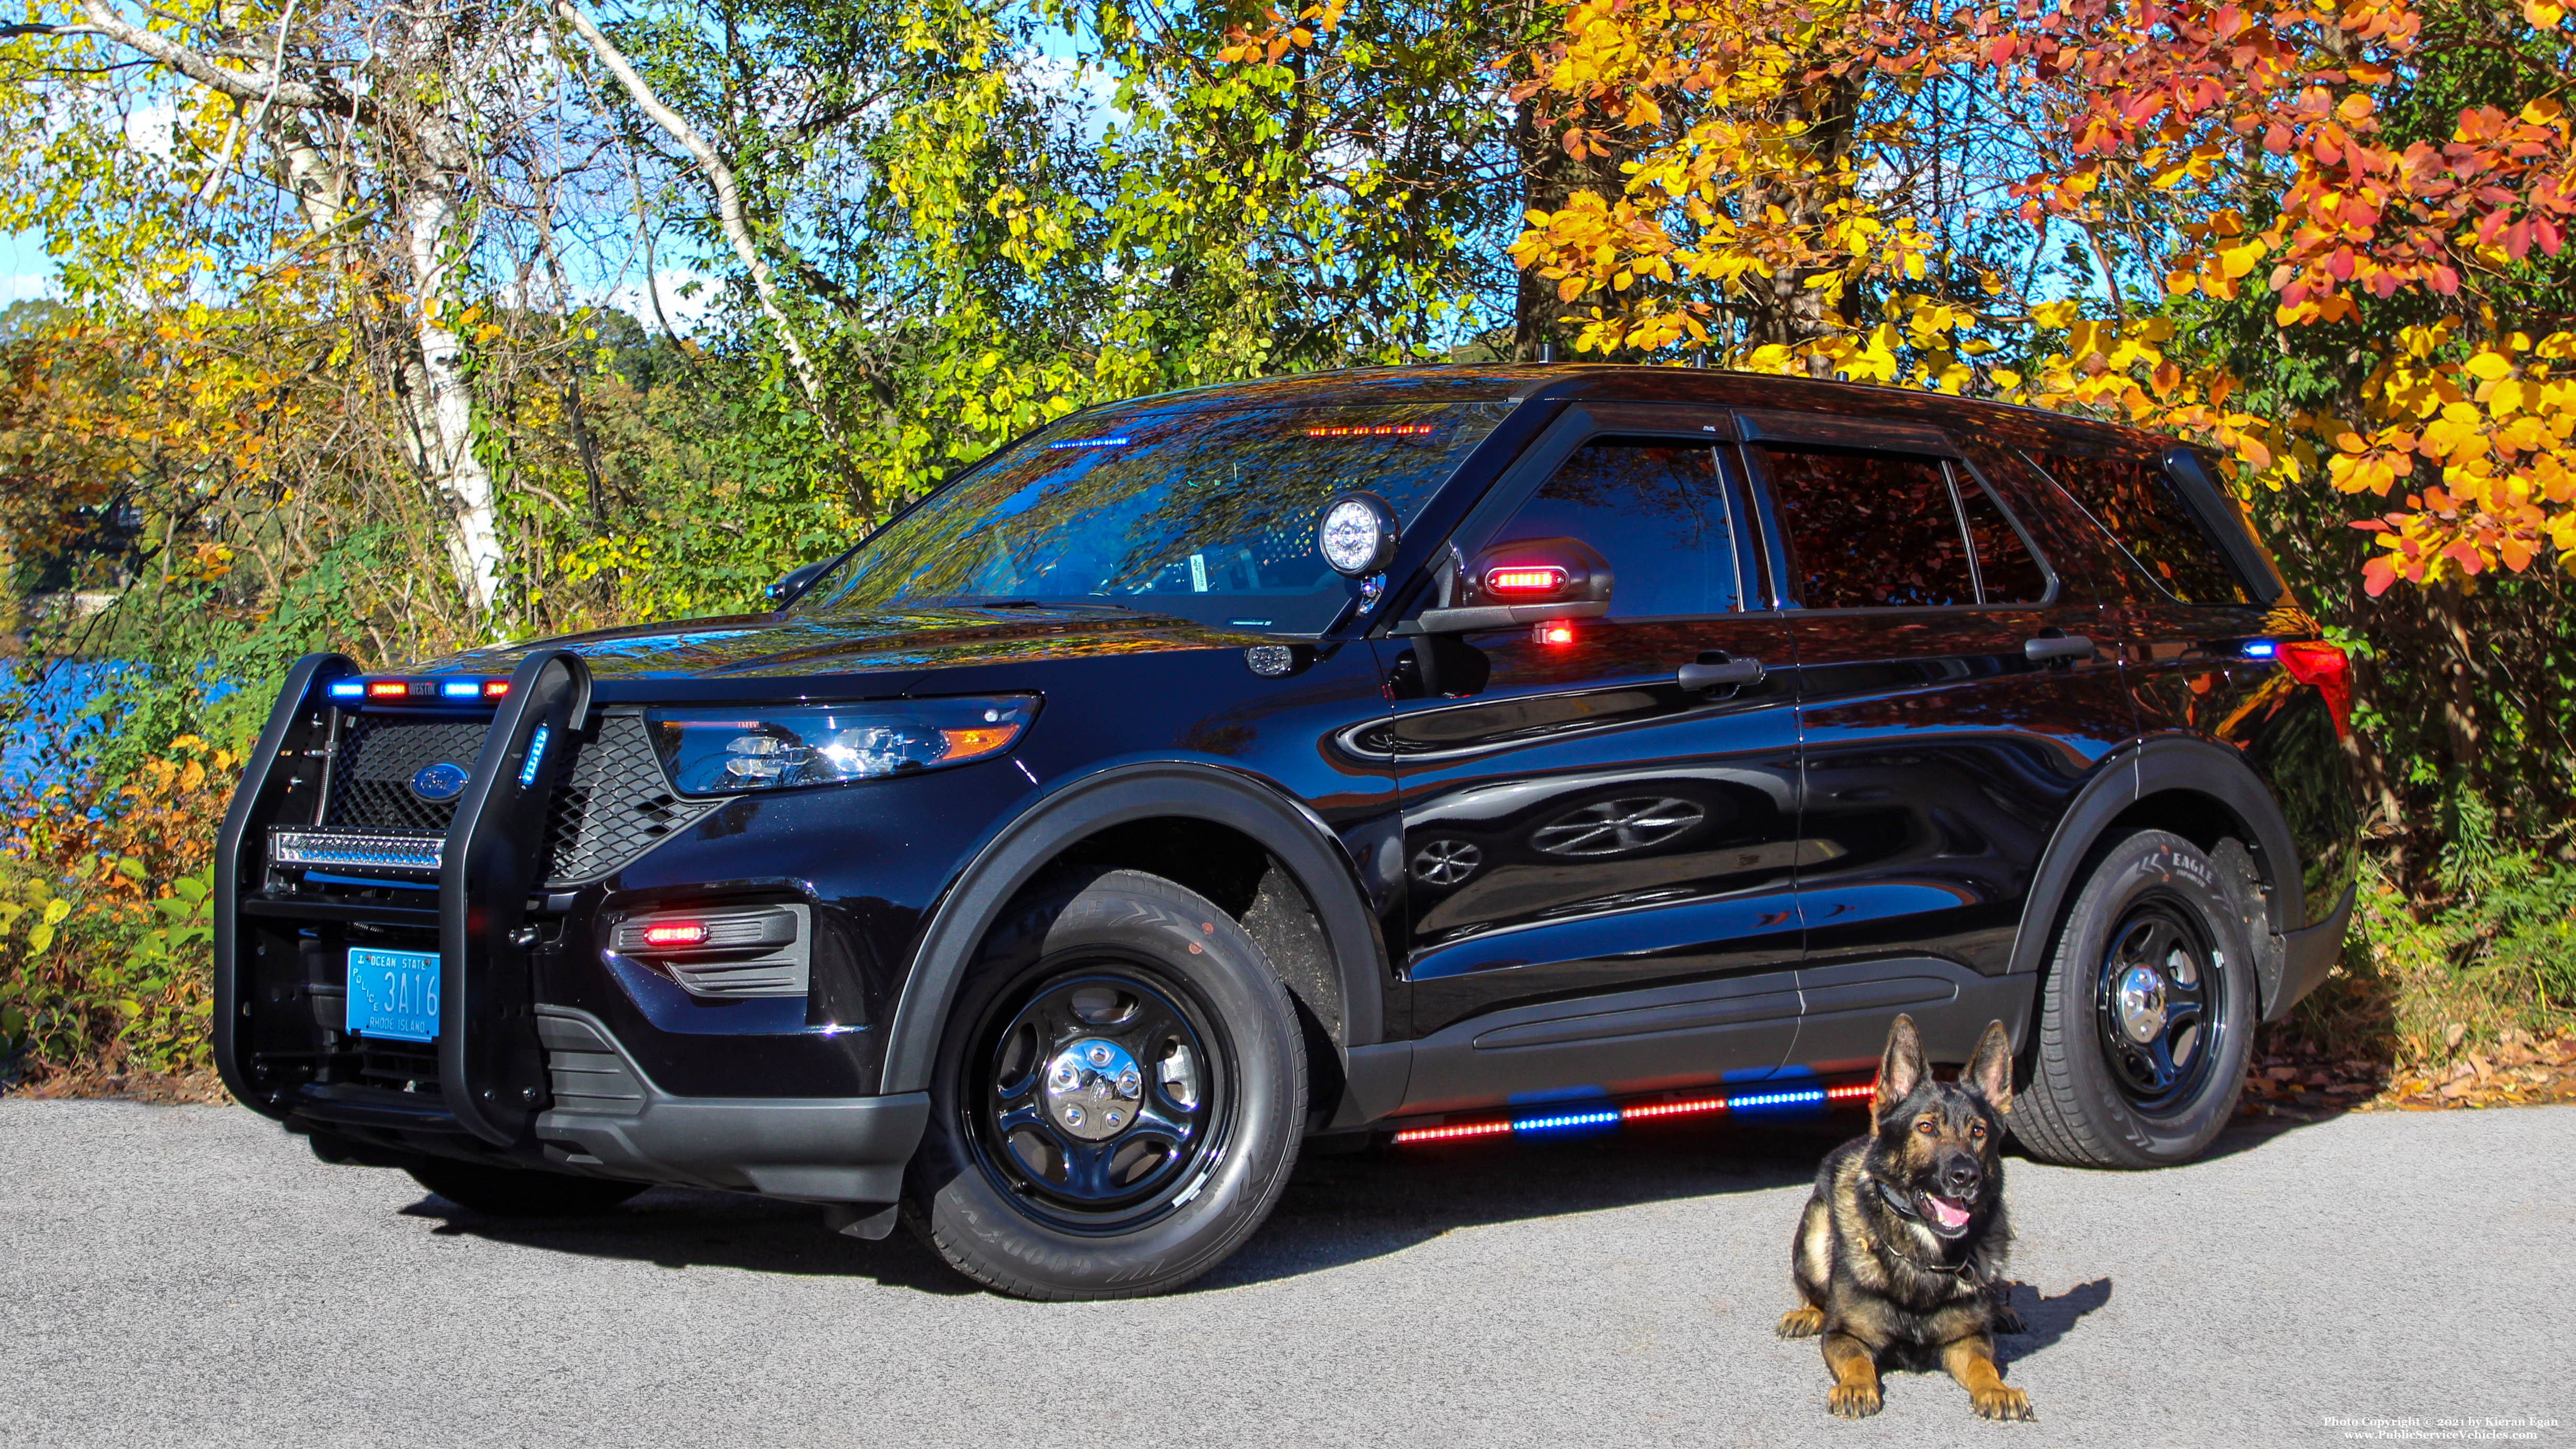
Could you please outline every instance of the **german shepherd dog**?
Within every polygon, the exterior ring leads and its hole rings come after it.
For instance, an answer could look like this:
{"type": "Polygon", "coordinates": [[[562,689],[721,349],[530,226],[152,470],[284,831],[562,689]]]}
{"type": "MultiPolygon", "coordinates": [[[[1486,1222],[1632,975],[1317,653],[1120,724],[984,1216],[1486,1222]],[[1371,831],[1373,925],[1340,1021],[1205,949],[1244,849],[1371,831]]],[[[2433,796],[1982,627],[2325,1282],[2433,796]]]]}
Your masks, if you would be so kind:
{"type": "Polygon", "coordinates": [[[1925,1368],[1934,1360],[1969,1392],[1975,1412],[1990,1419],[2033,1419],[2026,1394],[2003,1383],[1994,1359],[1994,1333],[2020,1331],[2000,1279],[2010,1241],[2003,1200],[2001,1116],[2010,1109],[2012,1069],[2009,1035],[1999,1020],[1986,1029],[1959,1083],[1934,1081],[1911,1017],[1900,1015],[1891,1026],[1873,1098],[1874,1130],[1835,1149],[1825,1158],[1793,1243],[1793,1277],[1806,1305],[1784,1315],[1776,1331],[1784,1339],[1822,1335],[1822,1353],[1835,1381],[1826,1406],[1838,1417],[1863,1417],[1880,1412],[1880,1364],[1925,1368]]]}

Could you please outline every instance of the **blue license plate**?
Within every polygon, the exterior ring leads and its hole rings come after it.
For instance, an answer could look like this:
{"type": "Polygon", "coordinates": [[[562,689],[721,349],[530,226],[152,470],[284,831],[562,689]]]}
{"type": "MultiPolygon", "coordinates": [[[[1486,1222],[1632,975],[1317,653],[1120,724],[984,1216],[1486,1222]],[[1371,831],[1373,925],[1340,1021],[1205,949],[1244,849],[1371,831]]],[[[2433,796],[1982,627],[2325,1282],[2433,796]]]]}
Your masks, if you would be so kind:
{"type": "Polygon", "coordinates": [[[436,1038],[439,1019],[440,957],[435,953],[350,948],[347,959],[347,1029],[354,1034],[429,1043],[436,1038]]]}

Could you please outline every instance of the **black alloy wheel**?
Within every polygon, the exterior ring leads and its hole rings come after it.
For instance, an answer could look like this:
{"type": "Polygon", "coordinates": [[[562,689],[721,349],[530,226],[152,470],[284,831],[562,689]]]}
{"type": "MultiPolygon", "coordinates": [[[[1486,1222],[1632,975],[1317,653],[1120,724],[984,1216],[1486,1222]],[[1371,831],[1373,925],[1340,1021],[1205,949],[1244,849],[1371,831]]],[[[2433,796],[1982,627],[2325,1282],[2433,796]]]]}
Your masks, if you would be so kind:
{"type": "Polygon", "coordinates": [[[2214,952],[2190,904],[2165,893],[2152,893],[2131,906],[2114,927],[2100,967],[2095,1016],[2104,1059],[2124,1098],[2141,1112],[2158,1115],[2191,1098],[2223,1048],[2217,1036],[2234,1028],[2224,1017],[2223,959],[2214,952]]]}
{"type": "Polygon", "coordinates": [[[1054,963],[976,1052],[981,1103],[975,1114],[977,1161],[997,1184],[1067,1231],[1115,1233],[1131,1229],[1170,1209],[1185,1186],[1221,1153],[1234,1095],[1222,1031],[1189,998],[1188,990],[1143,961],[1105,957],[1054,963]]]}
{"type": "Polygon", "coordinates": [[[1172,1290],[1223,1261],[1265,1220],[1296,1160],[1307,1105],[1303,1031],[1285,986],[1242,926],[1202,897],[1170,880],[1137,872],[1094,868],[1062,875],[1026,893],[984,942],[960,986],[932,1078],[930,1123],[907,1180],[904,1219],[959,1271],[999,1292],[1036,1300],[1128,1297],[1172,1290]]]}
{"type": "Polygon", "coordinates": [[[2233,1117],[2251,1050],[2255,1010],[2253,929],[2261,929],[2259,903],[2245,896],[2253,873],[2240,844],[2222,840],[2218,849],[2231,871],[2180,836],[2150,829],[2103,846],[2064,917],[2041,990],[2035,1043],[2026,1085],[2017,1091],[2008,1123],[2015,1137],[2036,1157],[2079,1167],[2149,1168],[2188,1161],[2204,1150],[2233,1117]]]}

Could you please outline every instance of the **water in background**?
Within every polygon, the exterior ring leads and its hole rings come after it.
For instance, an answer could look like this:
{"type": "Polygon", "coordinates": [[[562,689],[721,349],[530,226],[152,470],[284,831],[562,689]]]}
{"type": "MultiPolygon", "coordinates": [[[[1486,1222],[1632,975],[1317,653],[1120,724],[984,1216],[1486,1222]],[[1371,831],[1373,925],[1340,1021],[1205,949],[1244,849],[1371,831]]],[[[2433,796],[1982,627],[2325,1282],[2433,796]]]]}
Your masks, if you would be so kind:
{"type": "Polygon", "coordinates": [[[0,701],[26,712],[0,728],[0,784],[50,784],[76,773],[76,762],[87,757],[105,731],[101,720],[85,712],[137,666],[126,662],[18,661],[0,662],[0,701]]]}

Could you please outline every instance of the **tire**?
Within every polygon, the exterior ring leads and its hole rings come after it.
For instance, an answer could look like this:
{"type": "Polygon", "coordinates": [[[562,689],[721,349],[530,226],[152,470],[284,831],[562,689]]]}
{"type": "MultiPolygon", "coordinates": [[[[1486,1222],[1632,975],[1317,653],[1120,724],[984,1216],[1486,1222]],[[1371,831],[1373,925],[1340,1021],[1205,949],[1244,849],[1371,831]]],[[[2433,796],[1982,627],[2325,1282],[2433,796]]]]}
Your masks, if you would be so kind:
{"type": "Polygon", "coordinates": [[[959,992],[933,1073],[931,1118],[908,1180],[904,1219],[958,1271],[998,1293],[1038,1300],[1126,1298],[1170,1291],[1231,1255],[1267,1217],[1295,1164],[1306,1110],[1307,1082],[1300,1027],[1289,995],[1261,951],[1233,920],[1197,894],[1163,878],[1130,871],[1094,871],[1058,879],[1032,893],[984,943],[959,992]]]}
{"type": "Polygon", "coordinates": [[[2195,1158],[2227,1126],[2239,1098],[2254,1036],[2256,959],[2243,909],[2218,865],[2188,840],[2152,829],[2128,836],[2104,848],[2063,921],[2041,994],[2038,1040],[2028,1080],[2009,1119],[2013,1133],[2034,1156],[2070,1166],[2137,1169],[2175,1165],[2195,1158]]]}
{"type": "Polygon", "coordinates": [[[502,1168],[445,1159],[424,1159],[406,1170],[423,1187],[441,1197],[478,1212],[505,1217],[565,1217],[605,1213],[644,1191],[649,1184],[586,1177],[548,1171],[502,1168]]]}

